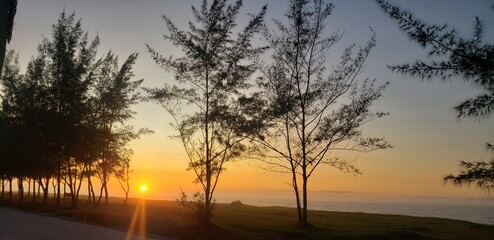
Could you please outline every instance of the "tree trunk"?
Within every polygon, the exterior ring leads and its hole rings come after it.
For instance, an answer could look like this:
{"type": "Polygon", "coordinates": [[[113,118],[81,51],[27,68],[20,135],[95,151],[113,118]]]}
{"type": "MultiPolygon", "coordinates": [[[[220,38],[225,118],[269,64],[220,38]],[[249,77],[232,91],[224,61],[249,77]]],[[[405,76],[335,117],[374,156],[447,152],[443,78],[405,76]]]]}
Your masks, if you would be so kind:
{"type": "Polygon", "coordinates": [[[212,156],[210,147],[211,147],[212,142],[210,142],[209,129],[209,108],[210,104],[209,99],[209,70],[206,64],[205,74],[206,86],[205,85],[206,103],[205,114],[204,119],[205,123],[204,130],[205,128],[206,161],[206,176],[205,203],[206,205],[204,211],[206,212],[203,212],[204,216],[200,216],[201,220],[206,226],[209,225],[211,216],[212,209],[211,204],[212,197],[211,188],[211,182],[212,174],[211,167],[212,156]]]}
{"type": "Polygon", "coordinates": [[[36,201],[36,185],[35,187],[36,182],[33,177],[33,184],[32,186],[33,190],[32,194],[33,194],[32,202],[35,203],[36,201]]]}
{"type": "Polygon", "coordinates": [[[24,190],[22,182],[22,178],[18,178],[18,189],[19,201],[22,202],[24,201],[24,190]]]}
{"type": "Polygon", "coordinates": [[[130,184],[129,179],[130,181],[129,172],[129,166],[127,166],[126,173],[126,188],[127,186],[125,193],[125,197],[124,204],[126,204],[128,200],[128,197],[130,189],[130,184]]]}
{"type": "Polygon", "coordinates": [[[3,199],[5,195],[5,182],[4,184],[5,180],[2,176],[1,182],[2,186],[2,197],[1,198],[3,199]]]}
{"type": "Polygon", "coordinates": [[[47,185],[45,189],[43,186],[42,190],[43,188],[43,205],[46,205],[48,197],[48,187],[47,185]]]}
{"type": "Polygon", "coordinates": [[[211,213],[211,196],[210,198],[211,192],[210,194],[211,188],[211,177],[210,164],[208,160],[206,164],[207,165],[206,170],[206,180],[207,182],[205,192],[205,208],[203,213],[200,214],[204,214],[203,216],[199,216],[201,222],[202,220],[205,225],[209,225],[209,220],[211,213]]]}
{"type": "MultiPolygon", "coordinates": [[[[67,167],[67,173],[66,179],[68,176],[68,182],[71,200],[71,206],[74,207],[76,203],[75,202],[75,188],[77,180],[77,176],[76,178],[77,173],[77,169],[76,166],[73,174],[72,167],[72,166],[70,158],[69,157],[66,161],[67,167]]],[[[64,199],[67,192],[66,191],[65,184],[64,187],[64,199]]]]}
{"type": "Polygon", "coordinates": [[[124,191],[125,194],[124,205],[127,204],[128,200],[129,190],[128,191],[129,188],[126,189],[128,190],[124,191]]]}
{"type": "MultiPolygon", "coordinates": [[[[95,207],[96,205],[96,196],[94,192],[94,188],[91,181],[90,183],[89,181],[90,190],[92,198],[93,204],[95,207]]],[[[91,202],[91,199],[90,200],[91,202]]]]}
{"type": "Polygon", "coordinates": [[[8,24],[7,23],[9,7],[8,8],[9,2],[10,1],[0,1],[0,77],[2,74],[3,66],[6,49],[7,39],[8,24]]]}
{"type": "Polygon", "coordinates": [[[99,197],[95,205],[95,206],[99,206],[100,203],[103,195],[103,189],[104,191],[103,185],[100,189],[100,192],[99,197]]]}
{"type": "Polygon", "coordinates": [[[302,222],[303,224],[307,224],[308,222],[308,218],[307,213],[308,215],[307,206],[307,183],[308,179],[306,173],[306,169],[304,169],[303,174],[303,217],[302,222]]]}
{"type": "Polygon", "coordinates": [[[31,180],[29,177],[27,180],[28,189],[27,190],[27,197],[29,198],[31,195],[31,180]]]}
{"type": "Polygon", "coordinates": [[[90,176],[91,178],[90,173],[90,166],[88,166],[86,170],[87,175],[86,176],[88,181],[87,182],[87,187],[88,197],[88,201],[86,202],[90,202],[91,200],[91,186],[90,188],[91,183],[90,176]]]}
{"type": "Polygon", "coordinates": [[[56,197],[56,181],[54,178],[52,182],[53,192],[53,199],[57,198],[56,197]]]}
{"type": "Polygon", "coordinates": [[[13,199],[12,198],[12,184],[13,178],[10,178],[8,179],[9,183],[9,200],[13,199]]]}
{"type": "Polygon", "coordinates": [[[40,185],[42,186],[43,194],[43,205],[46,205],[48,197],[48,191],[50,183],[50,178],[46,178],[46,184],[43,183],[43,179],[41,177],[40,180],[40,185]]]}
{"type": "Polygon", "coordinates": [[[91,183],[88,177],[87,190],[88,194],[88,198],[87,202],[90,202],[91,200],[91,183]]]}
{"type": "Polygon", "coordinates": [[[100,196],[98,201],[98,205],[102,197],[104,190],[105,200],[105,205],[109,204],[108,203],[108,193],[107,186],[108,180],[107,182],[108,176],[108,166],[107,161],[104,157],[103,162],[104,160],[103,165],[102,172],[103,170],[102,182],[101,180],[102,185],[100,191],[100,196]]]}
{"type": "Polygon", "coordinates": [[[76,207],[78,204],[78,200],[80,191],[82,184],[82,180],[83,176],[82,172],[81,172],[78,185],[75,195],[75,205],[72,207],[76,207]]]}
{"type": "Polygon", "coordinates": [[[108,197],[109,199],[108,195],[108,191],[107,184],[106,182],[104,187],[105,199],[105,205],[108,205],[108,197]]]}
{"type": "Polygon", "coordinates": [[[61,160],[59,157],[58,161],[58,165],[57,180],[57,184],[56,201],[56,209],[59,209],[60,207],[60,200],[61,182],[61,160]]]}
{"type": "Polygon", "coordinates": [[[297,209],[298,219],[299,222],[302,222],[302,211],[300,201],[299,191],[298,186],[296,175],[296,173],[294,169],[292,172],[292,178],[293,176],[292,183],[292,184],[296,198],[297,209]]]}
{"type": "Polygon", "coordinates": [[[92,185],[91,176],[91,168],[89,165],[88,170],[87,176],[88,182],[88,202],[91,202],[91,196],[92,198],[94,206],[95,204],[95,198],[94,189],[92,185]]]}

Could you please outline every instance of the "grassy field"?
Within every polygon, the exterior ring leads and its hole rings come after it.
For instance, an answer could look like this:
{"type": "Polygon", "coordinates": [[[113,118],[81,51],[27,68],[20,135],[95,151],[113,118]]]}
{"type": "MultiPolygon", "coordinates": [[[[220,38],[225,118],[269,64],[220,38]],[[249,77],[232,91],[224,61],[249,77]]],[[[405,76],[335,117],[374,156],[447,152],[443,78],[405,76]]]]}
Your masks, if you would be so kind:
{"type": "Polygon", "coordinates": [[[16,207],[47,214],[60,216],[90,223],[107,226],[124,231],[128,230],[134,218],[136,223],[135,231],[140,232],[139,226],[145,226],[146,235],[158,237],[164,236],[182,239],[485,239],[494,240],[494,226],[477,224],[464,221],[434,218],[415,217],[358,213],[348,213],[324,211],[309,211],[310,226],[300,227],[296,224],[296,210],[292,208],[278,207],[258,207],[239,204],[217,204],[213,219],[214,227],[207,229],[196,225],[190,216],[190,212],[173,201],[144,200],[130,199],[127,205],[123,205],[121,198],[111,198],[109,206],[102,206],[96,209],[91,205],[82,200],[78,209],[69,209],[69,199],[64,199],[62,210],[55,210],[53,200],[46,206],[24,202],[0,200],[0,206],[16,207]]]}

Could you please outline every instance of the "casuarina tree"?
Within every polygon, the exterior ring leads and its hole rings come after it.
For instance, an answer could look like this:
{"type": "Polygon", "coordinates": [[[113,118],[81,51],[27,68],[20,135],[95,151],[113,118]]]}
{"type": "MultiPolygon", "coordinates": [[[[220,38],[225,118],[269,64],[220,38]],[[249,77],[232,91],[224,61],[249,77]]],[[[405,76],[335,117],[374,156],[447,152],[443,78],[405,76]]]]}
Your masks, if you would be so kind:
{"type": "Polygon", "coordinates": [[[175,120],[175,127],[178,133],[175,137],[182,142],[189,160],[189,167],[196,175],[196,181],[202,188],[202,193],[197,194],[197,203],[192,205],[198,219],[201,223],[208,224],[211,217],[214,200],[213,196],[220,176],[224,170],[225,163],[233,161],[241,156],[247,148],[242,141],[246,139],[246,132],[251,131],[250,120],[246,115],[239,112],[239,100],[242,96],[242,92],[250,86],[249,79],[256,69],[250,60],[258,56],[265,49],[253,47],[252,42],[253,36],[260,30],[265,12],[265,6],[259,13],[252,15],[247,25],[242,29],[238,29],[236,20],[243,2],[239,0],[232,4],[228,4],[226,0],[214,0],[210,4],[205,0],[199,8],[191,7],[195,21],[189,23],[189,31],[179,30],[167,16],[162,16],[168,31],[164,38],[183,51],[183,57],[164,57],[148,45],[149,52],[158,65],[174,75],[176,84],[165,84],[164,88],[147,89],[150,99],[161,104],[175,120]]]}
{"type": "Polygon", "coordinates": [[[38,55],[29,62],[25,75],[19,74],[19,67],[14,52],[8,52],[4,68],[4,73],[0,79],[2,86],[2,124],[6,132],[2,137],[0,146],[4,152],[0,158],[10,160],[0,165],[3,177],[11,182],[13,176],[21,181],[35,179],[43,189],[45,203],[47,198],[49,180],[56,175],[57,189],[57,208],[60,203],[61,185],[68,186],[73,208],[78,204],[78,197],[84,178],[87,178],[89,196],[93,196],[93,202],[97,205],[102,198],[104,192],[106,204],[108,200],[108,182],[111,176],[121,176],[120,169],[129,167],[132,151],[126,147],[130,141],[138,138],[140,134],[150,132],[146,128],[136,131],[126,122],[136,114],[131,107],[142,99],[139,92],[142,80],[134,80],[132,68],[137,58],[137,53],[131,54],[121,66],[118,65],[118,57],[111,51],[100,59],[95,58],[99,41],[98,37],[89,43],[87,34],[82,29],[81,22],[75,19],[75,14],[66,15],[63,11],[57,23],[53,25],[51,38],[45,38],[38,47],[38,55]],[[96,174],[101,181],[100,198],[96,201],[91,180],[96,174]]]}
{"type": "Polygon", "coordinates": [[[2,74],[3,66],[7,43],[11,41],[14,23],[14,19],[17,9],[17,0],[0,0],[0,77],[2,74]]]}
{"type": "MultiPolygon", "coordinates": [[[[469,162],[461,161],[459,165],[461,169],[462,169],[458,175],[453,175],[451,174],[444,177],[444,180],[458,186],[469,185],[473,183],[479,188],[484,190],[489,193],[494,189],[494,157],[488,162],[481,161],[477,162],[469,162]]],[[[494,153],[494,146],[487,144],[486,149],[492,153],[494,153]]]]}
{"type": "Polygon", "coordinates": [[[378,112],[374,113],[369,110],[375,100],[380,98],[387,83],[381,85],[374,80],[359,77],[363,66],[375,42],[373,31],[369,40],[362,48],[352,44],[343,51],[340,62],[331,68],[327,68],[328,50],[342,38],[342,33],[337,31],[329,35],[325,26],[334,6],[326,0],[291,0],[287,15],[287,22],[275,21],[276,30],[272,31],[264,27],[264,37],[272,49],[272,62],[268,63],[260,62],[262,75],[258,80],[260,92],[256,93],[247,106],[251,106],[249,112],[254,113],[251,118],[262,122],[263,130],[252,139],[256,146],[253,150],[253,155],[260,159],[268,170],[289,173],[297,206],[299,223],[304,224],[308,223],[309,180],[320,166],[333,167],[345,172],[360,173],[353,161],[339,156],[338,152],[347,150],[365,152],[391,147],[383,138],[370,138],[363,136],[361,126],[369,122],[388,114],[378,112]],[[261,110],[253,111],[257,106],[266,106],[261,110]]]}
{"type": "MultiPolygon", "coordinates": [[[[454,107],[458,118],[488,118],[492,115],[494,108],[494,43],[484,42],[484,26],[481,20],[477,17],[473,29],[473,36],[469,38],[461,37],[454,28],[446,24],[442,25],[431,24],[419,19],[411,12],[382,0],[375,0],[381,9],[396,22],[401,30],[413,41],[423,47],[432,60],[428,62],[418,60],[411,64],[392,65],[388,67],[393,71],[427,80],[434,79],[449,80],[454,77],[458,77],[462,80],[467,82],[484,92],[479,95],[465,100],[460,104],[454,107]]],[[[482,189],[491,189],[494,170],[491,162],[468,162],[462,161],[459,166],[465,169],[458,175],[449,175],[443,178],[446,182],[450,181],[454,184],[459,186],[477,181],[482,189]]],[[[492,151],[492,145],[487,142],[487,149],[492,151]]]]}

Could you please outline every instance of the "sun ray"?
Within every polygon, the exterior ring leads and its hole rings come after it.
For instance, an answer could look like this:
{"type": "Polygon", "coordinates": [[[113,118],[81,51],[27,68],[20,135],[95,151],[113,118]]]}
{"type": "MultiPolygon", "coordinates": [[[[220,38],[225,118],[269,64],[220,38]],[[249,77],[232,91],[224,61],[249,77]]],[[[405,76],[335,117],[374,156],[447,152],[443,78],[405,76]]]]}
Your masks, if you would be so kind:
{"type": "Polygon", "coordinates": [[[146,212],[145,199],[139,199],[139,201],[133,214],[131,222],[127,233],[126,240],[129,240],[134,239],[135,234],[137,233],[139,238],[137,239],[142,239],[142,240],[146,239],[146,212]],[[139,227],[138,231],[136,231],[137,223],[139,220],[139,227]]]}

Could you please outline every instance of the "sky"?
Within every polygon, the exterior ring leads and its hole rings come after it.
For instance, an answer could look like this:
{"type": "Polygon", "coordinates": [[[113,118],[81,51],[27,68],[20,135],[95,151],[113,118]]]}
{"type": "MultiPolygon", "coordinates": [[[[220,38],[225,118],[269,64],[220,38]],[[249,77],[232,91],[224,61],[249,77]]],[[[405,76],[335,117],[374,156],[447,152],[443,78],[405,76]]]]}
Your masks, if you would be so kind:
{"type": "MultiPolygon", "coordinates": [[[[460,188],[444,184],[441,178],[447,174],[457,172],[459,160],[473,161],[489,160],[489,155],[484,149],[485,143],[494,141],[494,118],[457,120],[453,107],[466,98],[476,96],[481,91],[457,78],[448,82],[420,80],[390,72],[385,65],[411,62],[417,59],[427,59],[425,52],[402,33],[394,22],[371,0],[334,0],[335,9],[328,19],[326,30],[329,34],[337,30],[344,30],[345,36],[329,53],[328,67],[340,56],[342,49],[353,43],[363,45],[371,35],[370,26],[376,34],[377,46],[372,50],[359,79],[376,78],[379,83],[390,82],[382,98],[371,109],[378,111],[390,112],[390,116],[371,123],[364,128],[364,135],[383,137],[393,145],[392,149],[347,156],[355,160],[363,174],[356,176],[325,167],[319,167],[309,181],[309,190],[315,191],[352,192],[375,196],[479,198],[488,196],[474,186],[460,188]]],[[[144,79],[144,87],[160,87],[165,83],[173,83],[173,76],[158,67],[152,60],[145,47],[147,43],[166,56],[170,55],[179,56],[180,52],[171,43],[164,40],[163,35],[167,33],[161,15],[167,15],[180,29],[186,29],[188,20],[192,20],[191,6],[200,4],[201,0],[84,0],[21,0],[18,4],[12,41],[6,48],[18,50],[22,69],[32,57],[36,55],[36,47],[43,37],[51,37],[51,27],[64,9],[69,13],[74,11],[91,38],[99,34],[101,42],[98,53],[100,57],[110,49],[120,55],[120,64],[130,54],[138,52],[139,56],[134,68],[136,79],[144,79]]],[[[200,187],[192,183],[194,176],[192,172],[186,171],[187,159],[184,149],[179,142],[168,137],[176,133],[170,125],[172,118],[156,103],[141,103],[133,109],[138,113],[130,123],[136,128],[146,127],[156,131],[153,135],[145,136],[130,145],[134,152],[131,165],[134,170],[131,181],[136,192],[140,184],[148,184],[148,198],[176,198],[182,187],[186,191],[198,191],[200,187]]],[[[485,40],[492,43],[494,39],[494,13],[491,1],[436,0],[390,1],[414,12],[416,16],[430,23],[452,25],[462,35],[469,38],[472,34],[475,15],[485,23],[485,40]]],[[[225,165],[227,170],[221,178],[217,188],[217,192],[260,192],[276,190],[290,190],[289,176],[263,171],[257,162],[248,159],[225,165]]],[[[266,21],[271,24],[273,19],[283,20],[288,7],[289,0],[245,0],[238,21],[240,26],[245,26],[248,13],[258,12],[264,4],[268,4],[266,21]]],[[[110,183],[114,193],[118,196],[120,190],[117,181],[110,183]]],[[[258,41],[259,46],[263,45],[262,41],[258,41]]]]}

